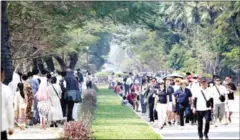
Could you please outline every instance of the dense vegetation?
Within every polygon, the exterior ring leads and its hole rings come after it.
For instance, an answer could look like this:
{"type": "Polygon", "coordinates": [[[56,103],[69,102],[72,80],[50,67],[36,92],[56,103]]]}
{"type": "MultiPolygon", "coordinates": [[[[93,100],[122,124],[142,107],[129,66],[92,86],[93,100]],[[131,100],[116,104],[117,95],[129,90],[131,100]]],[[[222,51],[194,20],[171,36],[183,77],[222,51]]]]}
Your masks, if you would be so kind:
{"type": "MultiPolygon", "coordinates": [[[[19,69],[24,72],[30,68],[37,68],[41,69],[45,67],[50,70],[58,68],[62,69],[79,67],[88,68],[94,70],[100,70],[106,61],[106,57],[109,52],[112,39],[118,40],[120,47],[124,48],[130,59],[123,60],[119,54],[118,58],[122,60],[118,66],[127,65],[128,70],[149,71],[169,70],[186,71],[194,71],[199,73],[212,74],[231,74],[235,76],[239,75],[240,39],[240,2],[236,1],[228,2],[122,2],[118,1],[114,2],[69,2],[65,1],[59,2],[8,2],[8,7],[2,3],[2,16],[2,30],[9,23],[9,33],[6,27],[2,32],[5,35],[10,34],[11,50],[11,55],[2,55],[2,63],[5,62],[4,66],[9,72],[12,71],[11,64],[15,69],[19,69]],[[10,61],[12,56],[13,63],[10,61]],[[7,16],[9,22],[6,22],[7,16]]],[[[9,42],[2,46],[2,54],[9,54],[9,42]]],[[[2,41],[7,40],[6,36],[2,41]]]]}

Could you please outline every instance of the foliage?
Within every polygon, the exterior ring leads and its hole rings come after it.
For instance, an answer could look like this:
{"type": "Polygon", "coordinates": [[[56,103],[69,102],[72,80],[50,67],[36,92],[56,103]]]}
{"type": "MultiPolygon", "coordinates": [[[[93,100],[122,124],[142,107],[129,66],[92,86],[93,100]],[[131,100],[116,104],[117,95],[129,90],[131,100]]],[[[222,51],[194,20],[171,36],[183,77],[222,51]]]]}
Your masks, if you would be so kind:
{"type": "Polygon", "coordinates": [[[68,122],[64,124],[64,139],[87,139],[85,140],[91,139],[92,133],[89,127],[84,121],[80,121],[76,122],[74,121],[70,121],[72,122],[68,122]]]}
{"type": "Polygon", "coordinates": [[[99,89],[101,90],[97,93],[98,97],[98,104],[96,116],[97,119],[94,122],[92,126],[92,130],[94,131],[93,137],[96,139],[149,139],[160,139],[160,136],[152,130],[148,124],[147,124],[140,118],[129,108],[125,106],[121,106],[121,99],[111,91],[106,89],[99,89]]]}
{"type": "MultiPolygon", "coordinates": [[[[72,60],[76,61],[81,60],[77,65],[82,66],[89,62],[95,70],[101,70],[102,66],[106,61],[106,57],[110,48],[112,37],[118,41],[118,45],[124,49],[128,56],[126,59],[121,52],[116,58],[120,60],[119,65],[129,71],[135,70],[140,71],[148,71],[171,70],[190,71],[195,69],[198,73],[220,74],[226,71],[232,72],[236,75],[239,75],[239,66],[235,65],[238,60],[239,54],[238,52],[240,43],[239,39],[240,35],[240,13],[240,1],[222,2],[128,2],[124,1],[108,2],[70,2],[66,1],[58,2],[9,2],[9,19],[13,58],[20,57],[36,57],[52,53],[58,56],[58,60],[63,59],[65,63],[72,60]],[[79,59],[71,59],[71,55],[73,52],[78,54],[79,59]],[[86,60],[86,48],[89,48],[89,61],[86,60]],[[66,56],[70,57],[66,60],[66,56]]],[[[31,59],[22,59],[14,60],[14,65],[22,64],[32,65],[31,59]]],[[[26,66],[20,67],[25,68],[26,66]]]]}
{"type": "Polygon", "coordinates": [[[125,45],[130,47],[137,56],[132,55],[136,64],[138,61],[142,67],[150,67],[150,71],[156,69],[155,71],[170,69],[185,71],[194,71],[198,73],[219,74],[229,74],[234,71],[233,75],[239,75],[239,67],[237,64],[239,61],[239,27],[240,19],[239,2],[171,2],[173,3],[165,2],[161,2],[157,7],[156,13],[153,20],[152,17],[142,20],[142,24],[135,28],[129,33],[131,35],[127,39],[123,38],[125,45]],[[161,63],[155,63],[160,60],[164,61],[161,63]],[[154,63],[154,67],[150,65],[154,63]],[[163,65],[165,67],[159,67],[163,65]]]}
{"type": "Polygon", "coordinates": [[[83,93],[83,99],[82,103],[80,107],[81,112],[80,113],[80,120],[84,120],[87,124],[89,126],[90,126],[92,122],[95,117],[95,113],[97,105],[97,99],[96,90],[92,89],[93,90],[85,90],[83,93]]]}

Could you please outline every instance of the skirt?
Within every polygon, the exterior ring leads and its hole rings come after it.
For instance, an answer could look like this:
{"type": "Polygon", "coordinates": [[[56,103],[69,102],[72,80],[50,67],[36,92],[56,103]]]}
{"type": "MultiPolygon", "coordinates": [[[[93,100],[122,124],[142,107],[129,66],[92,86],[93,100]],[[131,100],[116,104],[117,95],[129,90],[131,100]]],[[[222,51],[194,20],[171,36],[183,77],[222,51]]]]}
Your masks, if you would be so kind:
{"type": "Polygon", "coordinates": [[[39,116],[44,118],[47,119],[51,108],[51,105],[49,99],[48,101],[40,101],[38,102],[38,106],[39,116]]]}

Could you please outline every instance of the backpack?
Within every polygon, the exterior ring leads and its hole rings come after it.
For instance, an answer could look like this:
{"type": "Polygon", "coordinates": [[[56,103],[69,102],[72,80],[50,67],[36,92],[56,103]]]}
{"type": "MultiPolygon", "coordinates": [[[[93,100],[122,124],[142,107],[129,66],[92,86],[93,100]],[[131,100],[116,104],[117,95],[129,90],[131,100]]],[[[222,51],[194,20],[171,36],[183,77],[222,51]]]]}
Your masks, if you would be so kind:
{"type": "Polygon", "coordinates": [[[83,74],[79,72],[77,73],[79,80],[80,83],[84,82],[83,74]]]}
{"type": "Polygon", "coordinates": [[[187,105],[189,101],[188,102],[188,97],[186,92],[186,88],[185,87],[185,91],[182,91],[182,89],[180,89],[182,93],[183,92],[184,93],[179,94],[178,92],[177,96],[177,102],[183,105],[187,105]]]}
{"type": "Polygon", "coordinates": [[[126,82],[128,77],[124,77],[123,81],[126,82]]]}

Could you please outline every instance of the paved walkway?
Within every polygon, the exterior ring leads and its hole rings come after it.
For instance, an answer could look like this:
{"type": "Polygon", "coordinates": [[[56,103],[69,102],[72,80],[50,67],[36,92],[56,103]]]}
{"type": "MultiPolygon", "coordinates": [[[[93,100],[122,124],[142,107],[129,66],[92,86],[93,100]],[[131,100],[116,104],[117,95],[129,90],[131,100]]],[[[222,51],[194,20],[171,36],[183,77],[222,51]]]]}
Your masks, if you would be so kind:
{"type": "Polygon", "coordinates": [[[59,138],[63,129],[62,127],[64,126],[60,125],[59,126],[58,128],[46,128],[46,130],[42,130],[39,125],[35,125],[37,126],[30,127],[24,130],[25,131],[20,131],[17,127],[14,131],[14,134],[11,136],[9,136],[9,139],[55,139],[59,138]]]}
{"type": "MultiPolygon", "coordinates": [[[[137,113],[140,117],[146,121],[155,131],[157,133],[161,135],[163,139],[198,139],[197,126],[197,125],[191,126],[193,125],[186,125],[184,129],[182,131],[179,126],[175,125],[171,126],[167,126],[162,129],[163,130],[158,129],[156,123],[154,124],[150,124],[149,121],[148,123],[149,119],[147,114],[137,113]]],[[[239,115],[239,99],[237,99],[236,102],[236,107],[234,111],[234,113],[232,117],[232,123],[228,125],[221,125],[218,127],[216,127],[212,125],[210,127],[209,138],[212,139],[240,139],[240,134],[239,115]]]]}
{"type": "MultiPolygon", "coordinates": [[[[193,126],[189,125],[185,126],[185,129],[181,130],[180,130],[179,126],[173,125],[175,126],[167,126],[160,130],[157,128],[156,124],[151,124],[147,121],[149,121],[148,115],[146,114],[137,113],[140,117],[146,121],[152,127],[155,132],[161,135],[163,139],[198,139],[197,129],[197,125],[193,126]]],[[[237,95],[236,103],[236,107],[234,111],[232,122],[231,124],[227,125],[222,125],[216,128],[212,125],[211,126],[209,134],[209,138],[212,139],[238,139],[240,138],[239,134],[240,130],[239,121],[240,116],[239,115],[239,104],[240,106],[239,98],[237,95]]],[[[64,126],[61,125],[60,124],[58,128],[48,128],[45,130],[41,130],[39,126],[40,125],[38,125],[29,128],[23,131],[18,130],[20,129],[15,129],[14,135],[10,136],[9,135],[9,139],[54,139],[59,138],[60,134],[61,136],[62,128],[64,126]]]]}

